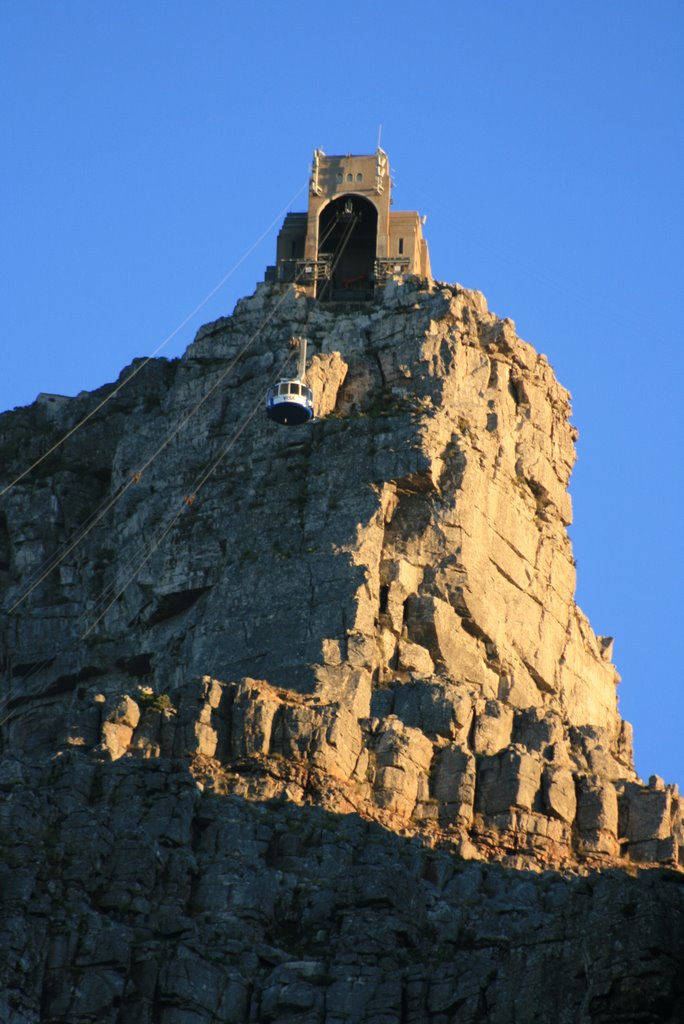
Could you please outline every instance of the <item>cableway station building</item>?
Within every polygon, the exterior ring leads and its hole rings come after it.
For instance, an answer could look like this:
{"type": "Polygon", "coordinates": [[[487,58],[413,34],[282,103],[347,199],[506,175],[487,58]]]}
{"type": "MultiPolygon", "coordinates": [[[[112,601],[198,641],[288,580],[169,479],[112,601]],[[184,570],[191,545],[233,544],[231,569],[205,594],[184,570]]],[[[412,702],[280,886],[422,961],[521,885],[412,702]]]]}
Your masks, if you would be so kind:
{"type": "Polygon", "coordinates": [[[422,222],[418,213],[391,211],[391,178],[387,154],[379,147],[374,155],[326,156],[321,148],[314,151],[309,190],[308,213],[288,213],[278,236],[275,267],[268,268],[266,280],[299,283],[308,295],[326,301],[355,301],[372,299],[376,287],[385,284],[388,279],[410,275],[429,280],[431,275],[427,243],[422,234],[422,222]]]}

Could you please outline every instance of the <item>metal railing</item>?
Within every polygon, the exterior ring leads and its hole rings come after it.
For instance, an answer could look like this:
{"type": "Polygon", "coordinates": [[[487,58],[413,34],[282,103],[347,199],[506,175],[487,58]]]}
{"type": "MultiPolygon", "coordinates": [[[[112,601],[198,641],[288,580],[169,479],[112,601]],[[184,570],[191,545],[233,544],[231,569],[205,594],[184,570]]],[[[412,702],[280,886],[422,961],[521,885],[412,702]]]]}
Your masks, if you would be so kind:
{"type": "Polygon", "coordinates": [[[332,275],[332,254],[320,254],[316,260],[296,259],[281,260],[278,265],[278,280],[286,282],[298,281],[296,282],[303,285],[310,285],[320,281],[329,280],[332,275]]]}
{"type": "Polygon", "coordinates": [[[398,275],[406,274],[410,265],[410,258],[402,256],[390,257],[376,258],[374,262],[374,276],[376,284],[381,284],[393,276],[398,275]]]}

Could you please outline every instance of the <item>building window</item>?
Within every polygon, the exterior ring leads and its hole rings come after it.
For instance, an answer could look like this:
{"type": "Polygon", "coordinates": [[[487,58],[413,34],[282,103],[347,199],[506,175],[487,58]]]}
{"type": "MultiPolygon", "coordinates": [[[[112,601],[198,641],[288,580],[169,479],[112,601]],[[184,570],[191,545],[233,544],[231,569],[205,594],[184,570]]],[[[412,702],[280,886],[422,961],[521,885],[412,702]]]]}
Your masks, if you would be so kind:
{"type": "Polygon", "coordinates": [[[399,237],[398,242],[398,253],[399,255],[403,255],[404,251],[404,239],[399,237]]]}
{"type": "Polygon", "coordinates": [[[353,175],[350,171],[348,174],[347,172],[346,181],[349,182],[353,182],[353,175]]]}
{"type": "Polygon", "coordinates": [[[358,182],[362,182],[363,180],[363,175],[360,171],[356,176],[356,181],[358,182]]]}
{"type": "Polygon", "coordinates": [[[342,171],[338,171],[336,175],[336,181],[340,184],[343,180],[343,175],[342,171]]]}

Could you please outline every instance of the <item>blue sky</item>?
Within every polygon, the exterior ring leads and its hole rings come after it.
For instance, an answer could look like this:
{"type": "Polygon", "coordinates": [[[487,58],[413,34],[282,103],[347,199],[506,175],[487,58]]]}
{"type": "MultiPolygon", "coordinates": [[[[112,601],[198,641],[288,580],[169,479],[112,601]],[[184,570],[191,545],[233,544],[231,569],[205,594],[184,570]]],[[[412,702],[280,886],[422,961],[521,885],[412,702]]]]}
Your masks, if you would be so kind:
{"type": "MultiPolygon", "coordinates": [[[[621,713],[634,724],[637,769],[684,785],[682,639],[682,379],[684,7],[679,0],[583,0],[562,4],[547,0],[360,3],[338,4],[141,0],[0,0],[0,120],[4,187],[0,201],[0,334],[4,363],[0,381],[0,409],[28,403],[41,391],[72,394],[112,380],[133,357],[150,354],[218,283],[306,182],[313,146],[332,152],[373,152],[379,128],[394,171],[396,208],[423,212],[435,276],[481,290],[496,313],[514,319],[520,335],[546,354],[573,399],[579,458],[571,486],[576,516],[572,534],[578,566],[578,600],[598,633],[615,635],[621,713]]],[[[200,324],[231,312],[237,298],[252,291],[274,254],[275,230],[163,349],[168,356],[181,354],[200,324]]]]}

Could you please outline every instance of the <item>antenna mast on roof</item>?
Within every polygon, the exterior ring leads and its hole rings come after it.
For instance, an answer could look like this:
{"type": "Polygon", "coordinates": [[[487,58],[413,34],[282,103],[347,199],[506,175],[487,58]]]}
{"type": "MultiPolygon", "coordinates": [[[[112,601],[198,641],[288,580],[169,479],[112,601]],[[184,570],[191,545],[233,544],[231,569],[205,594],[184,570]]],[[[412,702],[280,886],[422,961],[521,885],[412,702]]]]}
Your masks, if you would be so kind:
{"type": "Polygon", "coordinates": [[[380,149],[381,143],[382,128],[382,124],[379,124],[378,135],[377,145],[377,149],[380,149]]]}

